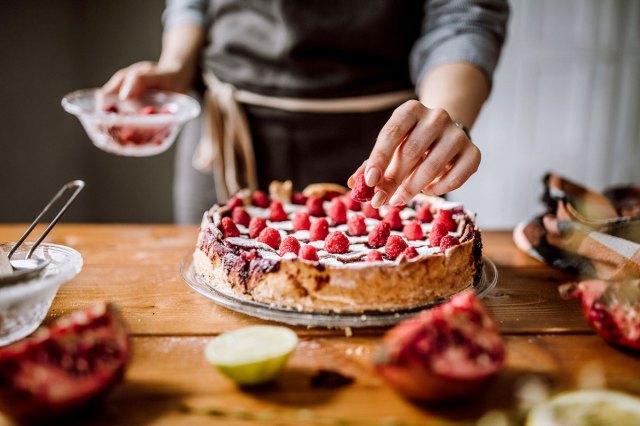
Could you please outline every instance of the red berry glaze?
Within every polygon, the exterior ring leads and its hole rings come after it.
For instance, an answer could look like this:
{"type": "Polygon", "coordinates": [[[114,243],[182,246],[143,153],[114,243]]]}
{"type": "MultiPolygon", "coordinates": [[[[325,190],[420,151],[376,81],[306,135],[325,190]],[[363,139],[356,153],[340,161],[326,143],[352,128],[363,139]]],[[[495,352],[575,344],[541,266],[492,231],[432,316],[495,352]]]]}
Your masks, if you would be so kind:
{"type": "Polygon", "coordinates": [[[364,173],[360,173],[355,176],[352,192],[352,197],[355,201],[360,202],[365,202],[369,201],[373,198],[374,192],[374,188],[366,185],[364,173]]]}
{"type": "Polygon", "coordinates": [[[414,220],[404,226],[403,230],[403,234],[408,240],[412,241],[416,241],[424,239],[424,235],[421,224],[418,220],[414,220]]]}
{"type": "Polygon", "coordinates": [[[324,250],[330,253],[337,254],[341,254],[349,252],[349,239],[341,232],[337,231],[328,235],[325,241],[324,250]]]}
{"type": "Polygon", "coordinates": [[[280,256],[284,256],[287,253],[293,253],[298,255],[300,248],[300,243],[295,237],[291,236],[287,236],[281,243],[279,248],[279,252],[280,256]]]}
{"type": "Polygon", "coordinates": [[[379,222],[372,230],[369,234],[368,238],[368,242],[369,246],[374,247],[381,247],[385,245],[390,235],[391,230],[390,225],[386,222],[379,222]]]}
{"type": "Polygon", "coordinates": [[[235,207],[232,212],[232,218],[234,223],[244,225],[242,226],[248,227],[250,223],[251,218],[250,216],[243,207],[235,207]]]}
{"type": "Polygon", "coordinates": [[[316,248],[310,245],[305,245],[300,248],[299,253],[299,257],[302,259],[312,261],[318,261],[319,259],[318,257],[316,248]]]}
{"type": "Polygon", "coordinates": [[[279,232],[275,228],[267,227],[261,231],[259,235],[257,240],[260,242],[268,245],[274,249],[278,249],[280,245],[281,241],[281,237],[279,232]]]}
{"type": "Polygon", "coordinates": [[[383,220],[385,222],[389,223],[392,230],[402,230],[402,220],[400,214],[401,208],[395,207],[390,207],[388,211],[383,220]]]}
{"type": "Polygon", "coordinates": [[[257,207],[264,208],[265,208],[269,207],[270,201],[268,196],[264,191],[256,190],[252,195],[252,204],[257,207]]]}
{"type": "Polygon", "coordinates": [[[365,260],[369,262],[383,261],[382,253],[381,252],[377,250],[372,250],[374,251],[369,252],[366,257],[365,260]]]}
{"type": "Polygon", "coordinates": [[[310,196],[307,200],[305,204],[307,208],[310,215],[317,217],[322,217],[326,215],[323,206],[323,199],[317,196],[310,196]]]}
{"type": "Polygon", "coordinates": [[[329,233],[329,226],[327,220],[324,218],[319,218],[314,221],[311,225],[309,230],[310,234],[310,241],[317,241],[325,239],[329,233]]]}
{"type": "Polygon", "coordinates": [[[362,236],[367,234],[365,220],[364,216],[358,214],[353,216],[348,220],[347,225],[347,233],[352,236],[362,236]]]}
{"type": "Polygon", "coordinates": [[[286,221],[288,218],[286,213],[281,202],[277,201],[272,201],[270,205],[270,215],[269,220],[273,222],[279,222],[286,221]]]}
{"type": "Polygon", "coordinates": [[[453,247],[460,244],[460,241],[456,237],[448,235],[444,235],[440,241],[440,251],[443,253],[449,248],[453,247]]]}
{"type": "Polygon", "coordinates": [[[331,200],[331,203],[328,212],[329,217],[332,221],[334,225],[346,224],[347,220],[347,210],[345,205],[339,197],[336,197],[331,200]]]}
{"type": "Polygon", "coordinates": [[[266,220],[263,218],[259,217],[255,217],[251,219],[249,226],[249,237],[252,238],[257,238],[261,232],[261,231],[267,227],[266,220]]]}
{"type": "Polygon", "coordinates": [[[439,247],[442,238],[448,235],[448,232],[444,224],[438,222],[434,222],[431,231],[429,235],[429,245],[432,247],[439,247]]]}
{"type": "Polygon", "coordinates": [[[239,237],[240,233],[238,229],[232,219],[228,217],[223,217],[221,223],[221,229],[224,238],[235,237],[239,237]]]}
{"type": "Polygon", "coordinates": [[[419,254],[416,249],[415,247],[409,246],[403,253],[406,258],[408,259],[412,259],[418,256],[419,254]]]}
{"type": "Polygon", "coordinates": [[[416,213],[417,218],[423,223],[431,223],[433,219],[433,215],[431,211],[430,206],[427,204],[422,204],[418,209],[416,213]]]}
{"type": "Polygon", "coordinates": [[[408,246],[406,242],[402,237],[395,235],[391,235],[388,239],[385,246],[385,254],[391,259],[397,258],[400,254],[406,250],[408,246]]]}
{"type": "Polygon", "coordinates": [[[292,222],[294,231],[309,230],[311,225],[309,213],[305,211],[298,211],[293,215],[292,222]]]}

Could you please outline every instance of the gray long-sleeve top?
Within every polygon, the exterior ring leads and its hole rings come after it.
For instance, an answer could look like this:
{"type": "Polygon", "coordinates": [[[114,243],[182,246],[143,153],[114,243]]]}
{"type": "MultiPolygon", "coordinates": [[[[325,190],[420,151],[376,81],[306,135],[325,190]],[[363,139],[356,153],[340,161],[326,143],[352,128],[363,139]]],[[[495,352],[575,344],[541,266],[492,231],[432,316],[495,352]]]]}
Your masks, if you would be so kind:
{"type": "Polygon", "coordinates": [[[163,19],[165,31],[183,25],[200,25],[208,31],[208,42],[202,54],[202,66],[213,71],[220,79],[244,89],[270,95],[302,97],[337,97],[362,95],[417,87],[423,76],[433,67],[450,62],[468,62],[480,68],[491,81],[505,37],[509,9],[506,0],[227,0],[168,0],[163,19]]]}

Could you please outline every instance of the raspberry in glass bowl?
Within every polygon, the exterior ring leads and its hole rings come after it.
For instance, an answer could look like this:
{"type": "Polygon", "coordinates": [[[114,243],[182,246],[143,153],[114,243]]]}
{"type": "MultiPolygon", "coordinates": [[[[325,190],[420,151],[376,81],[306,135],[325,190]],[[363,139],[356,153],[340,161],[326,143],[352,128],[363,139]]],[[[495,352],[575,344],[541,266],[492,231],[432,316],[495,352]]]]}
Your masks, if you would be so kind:
{"type": "Polygon", "coordinates": [[[115,95],[104,95],[97,89],[86,89],[70,93],[62,99],[62,107],[68,112],[77,116],[92,142],[99,148],[110,153],[126,156],[149,156],[159,154],[167,150],[173,143],[183,125],[188,121],[198,116],[200,112],[200,104],[194,99],[184,94],[162,91],[148,91],[136,100],[121,100],[115,95]]]}

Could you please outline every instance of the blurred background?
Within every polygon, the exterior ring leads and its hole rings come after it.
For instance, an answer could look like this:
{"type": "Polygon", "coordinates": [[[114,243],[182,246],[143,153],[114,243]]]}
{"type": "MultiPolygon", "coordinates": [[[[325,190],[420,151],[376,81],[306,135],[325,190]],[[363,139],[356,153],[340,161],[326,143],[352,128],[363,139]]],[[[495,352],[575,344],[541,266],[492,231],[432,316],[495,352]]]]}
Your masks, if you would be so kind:
{"type": "MultiPolygon", "coordinates": [[[[540,211],[541,177],[548,171],[554,171],[599,190],[612,184],[640,183],[640,1],[628,0],[513,0],[508,39],[495,77],[492,95],[473,131],[474,142],[482,149],[483,159],[479,172],[461,189],[451,195],[479,213],[479,224],[485,228],[509,228],[540,211]]],[[[0,127],[0,222],[30,222],[62,184],[73,179],[84,179],[88,186],[64,220],[90,222],[172,222],[172,188],[174,149],[151,158],[119,158],[94,148],[76,119],[62,110],[59,99],[71,90],[102,85],[115,70],[140,60],[156,60],[160,50],[162,0],[131,1],[27,0],[18,2],[3,2],[0,6],[0,127]]]]}

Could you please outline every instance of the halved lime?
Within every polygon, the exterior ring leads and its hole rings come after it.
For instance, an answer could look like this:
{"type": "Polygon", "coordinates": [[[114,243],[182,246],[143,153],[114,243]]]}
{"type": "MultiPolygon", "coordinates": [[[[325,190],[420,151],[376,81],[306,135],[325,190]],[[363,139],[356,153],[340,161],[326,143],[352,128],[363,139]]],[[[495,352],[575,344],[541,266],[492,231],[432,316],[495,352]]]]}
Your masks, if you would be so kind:
{"type": "Polygon", "coordinates": [[[273,326],[250,326],[221,334],[210,341],[205,348],[205,356],[208,362],[214,365],[225,375],[239,384],[244,385],[256,385],[273,380],[283,369],[297,344],[297,335],[291,330],[285,327],[273,326]]]}
{"type": "Polygon", "coordinates": [[[565,393],[561,393],[531,410],[527,418],[526,426],[631,426],[640,425],[640,398],[619,392],[606,390],[582,390],[565,393]]]}

